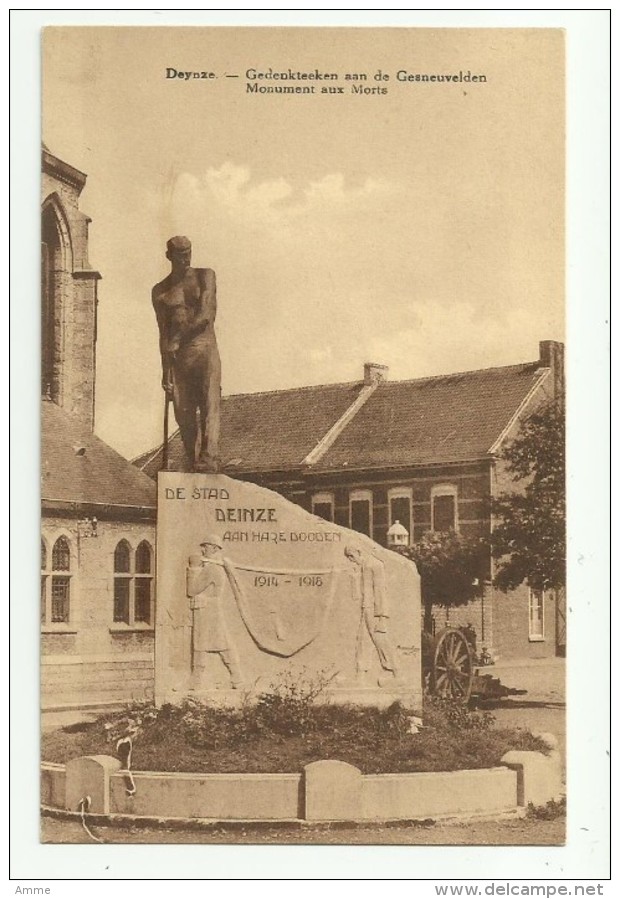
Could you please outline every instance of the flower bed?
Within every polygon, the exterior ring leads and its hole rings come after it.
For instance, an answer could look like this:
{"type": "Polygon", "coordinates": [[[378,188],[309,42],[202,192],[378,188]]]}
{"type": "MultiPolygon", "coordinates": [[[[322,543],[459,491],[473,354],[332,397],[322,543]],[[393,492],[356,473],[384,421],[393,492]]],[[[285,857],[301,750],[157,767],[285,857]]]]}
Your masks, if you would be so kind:
{"type": "Polygon", "coordinates": [[[118,739],[129,735],[133,740],[132,769],[139,771],[222,773],[300,773],[308,764],[323,759],[338,759],[358,768],[363,774],[470,770],[497,767],[507,751],[518,750],[549,752],[545,743],[525,730],[495,728],[493,716],[428,698],[424,711],[424,726],[416,732],[411,713],[397,703],[384,710],[363,707],[316,704],[315,697],[294,688],[283,689],[260,697],[257,702],[237,710],[217,709],[189,700],[179,707],[138,705],[119,713],[104,715],[92,723],[70,726],[42,736],[42,756],[47,762],[64,763],[77,757],[102,754],[115,755],[118,739]]]}

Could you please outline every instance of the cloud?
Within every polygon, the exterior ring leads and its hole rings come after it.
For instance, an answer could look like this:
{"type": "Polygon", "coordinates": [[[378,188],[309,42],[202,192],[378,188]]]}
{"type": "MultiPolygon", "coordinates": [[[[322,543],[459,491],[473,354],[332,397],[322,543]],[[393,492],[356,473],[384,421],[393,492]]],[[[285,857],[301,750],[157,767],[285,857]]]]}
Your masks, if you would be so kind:
{"type": "Polygon", "coordinates": [[[191,215],[191,211],[211,207],[215,204],[223,214],[248,228],[259,226],[285,231],[293,224],[303,227],[303,220],[322,215],[330,216],[358,211],[367,199],[375,200],[395,193],[395,186],[385,181],[369,178],[360,186],[346,185],[344,175],[337,172],[329,173],[317,180],[308,182],[297,188],[283,178],[254,182],[249,167],[226,162],[218,169],[211,168],[201,177],[186,173],[179,175],[174,186],[172,204],[176,214],[191,215]]]}

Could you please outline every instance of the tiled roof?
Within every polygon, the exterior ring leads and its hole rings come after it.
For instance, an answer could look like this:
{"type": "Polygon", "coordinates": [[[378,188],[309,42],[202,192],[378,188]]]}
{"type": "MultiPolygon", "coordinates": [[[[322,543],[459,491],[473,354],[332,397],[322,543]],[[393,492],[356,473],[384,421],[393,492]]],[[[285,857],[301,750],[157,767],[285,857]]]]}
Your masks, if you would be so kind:
{"type": "Polygon", "coordinates": [[[408,381],[382,383],[340,435],[316,467],[321,469],[358,468],[451,462],[485,457],[542,373],[537,363],[467,372],[408,381]]]}
{"type": "Polygon", "coordinates": [[[76,503],[94,503],[108,505],[156,508],[156,493],[153,481],[95,435],[77,419],[69,415],[52,401],[44,400],[42,404],[42,447],[41,452],[42,500],[76,503]]]}
{"type": "MultiPolygon", "coordinates": [[[[371,468],[461,461],[485,457],[541,375],[540,362],[523,364],[398,382],[383,381],[352,418],[332,444],[313,466],[313,470],[371,468]]],[[[364,382],[356,382],[226,397],[222,402],[221,433],[222,462],[227,473],[273,471],[299,468],[308,454],[359,395],[364,382]]],[[[162,465],[160,449],[144,454],[133,461],[153,478],[162,465]]],[[[183,450],[178,432],[169,443],[170,468],[179,469],[183,463],[183,450]]]]}
{"type": "MultiPolygon", "coordinates": [[[[286,470],[297,467],[331,427],[345,412],[358,395],[362,385],[358,382],[333,385],[324,385],[263,393],[231,395],[222,399],[220,451],[226,470],[232,474],[236,471],[286,470]]],[[[152,450],[132,461],[153,478],[161,466],[161,451],[152,450]]],[[[182,468],[184,455],[180,436],[177,432],[169,443],[170,466],[174,471],[182,468]]]]}

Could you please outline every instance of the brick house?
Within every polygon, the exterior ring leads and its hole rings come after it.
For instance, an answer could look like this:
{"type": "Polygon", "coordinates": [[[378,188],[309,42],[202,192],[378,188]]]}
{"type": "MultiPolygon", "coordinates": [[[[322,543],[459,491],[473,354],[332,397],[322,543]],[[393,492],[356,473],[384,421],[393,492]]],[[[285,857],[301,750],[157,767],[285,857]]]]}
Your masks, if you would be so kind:
{"type": "MultiPolygon", "coordinates": [[[[396,382],[389,381],[386,366],[366,364],[361,381],[224,397],[222,405],[221,449],[226,474],[271,488],[321,517],[365,533],[386,546],[388,528],[398,520],[414,542],[427,530],[455,529],[465,535],[488,536],[492,527],[489,499],[512,484],[498,455],[503,443],[517,432],[520,418],[540,402],[563,393],[563,344],[542,340],[537,360],[516,365],[396,382]]],[[[563,597],[536,594],[525,585],[506,595],[493,586],[493,559],[481,579],[479,598],[461,609],[435,610],[435,626],[472,624],[480,645],[486,646],[496,658],[539,657],[563,653],[565,641],[563,597]]],[[[154,478],[162,463],[161,447],[134,459],[134,463],[154,478]]],[[[178,432],[169,440],[170,469],[183,469],[183,450],[178,432]]]]}
{"type": "Polygon", "coordinates": [[[41,495],[41,710],[113,704],[152,695],[155,549],[155,489],[152,481],[94,435],[95,401],[95,358],[98,273],[88,263],[88,217],[79,210],[79,198],[87,176],[42,149],[42,194],[41,247],[42,301],[41,392],[42,396],[41,495]]]}

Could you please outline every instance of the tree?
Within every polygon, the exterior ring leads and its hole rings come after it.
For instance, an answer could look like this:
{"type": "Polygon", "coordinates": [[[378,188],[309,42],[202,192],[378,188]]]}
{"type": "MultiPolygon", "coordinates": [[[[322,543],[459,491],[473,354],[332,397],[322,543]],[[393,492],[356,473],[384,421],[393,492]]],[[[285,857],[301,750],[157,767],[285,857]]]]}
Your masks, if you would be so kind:
{"type": "Polygon", "coordinates": [[[415,562],[421,578],[422,600],[424,608],[424,630],[430,634],[432,630],[432,613],[433,605],[440,605],[447,608],[466,604],[476,597],[480,589],[480,584],[488,568],[488,544],[480,538],[467,538],[452,530],[445,532],[428,531],[414,546],[399,548],[401,553],[415,562]]]}
{"type": "Polygon", "coordinates": [[[553,589],[565,586],[566,569],[565,454],[565,420],[563,403],[554,399],[540,407],[524,420],[518,433],[501,454],[516,488],[512,491],[501,493],[493,502],[493,513],[500,520],[492,532],[492,554],[501,561],[494,582],[503,590],[511,589],[526,581],[535,590],[553,589]]]}

